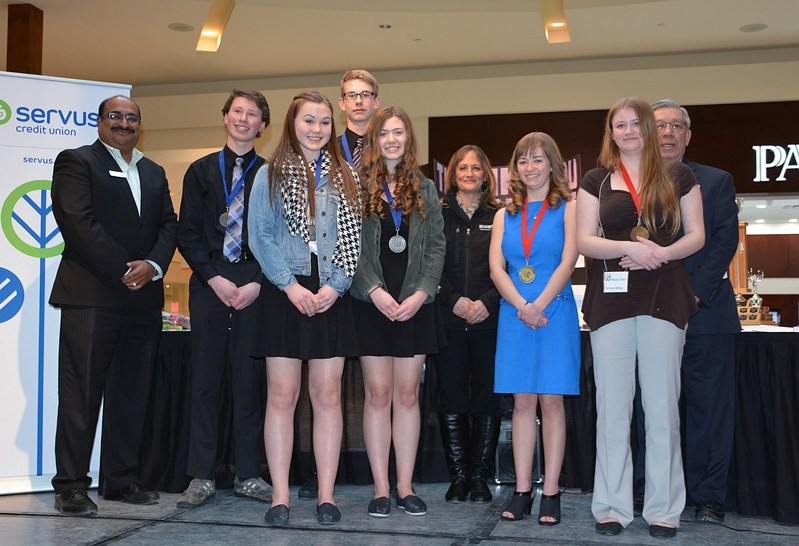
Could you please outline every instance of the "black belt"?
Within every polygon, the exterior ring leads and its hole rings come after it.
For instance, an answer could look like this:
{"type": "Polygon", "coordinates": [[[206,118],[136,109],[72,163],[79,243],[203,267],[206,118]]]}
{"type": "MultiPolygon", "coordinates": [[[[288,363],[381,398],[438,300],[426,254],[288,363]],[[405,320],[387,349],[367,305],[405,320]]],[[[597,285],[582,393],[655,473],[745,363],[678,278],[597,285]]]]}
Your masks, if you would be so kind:
{"type": "Polygon", "coordinates": [[[250,261],[254,261],[255,259],[254,255],[248,250],[243,250],[239,258],[233,261],[228,260],[224,255],[224,251],[214,251],[211,256],[213,261],[219,261],[229,263],[238,263],[250,261]]]}

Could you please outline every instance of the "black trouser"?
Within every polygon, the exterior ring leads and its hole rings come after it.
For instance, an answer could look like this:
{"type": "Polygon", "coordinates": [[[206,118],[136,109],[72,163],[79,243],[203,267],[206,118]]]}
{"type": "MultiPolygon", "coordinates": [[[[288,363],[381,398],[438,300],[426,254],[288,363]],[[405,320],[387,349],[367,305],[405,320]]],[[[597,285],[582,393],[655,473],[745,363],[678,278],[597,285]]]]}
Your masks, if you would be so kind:
{"type": "Polygon", "coordinates": [[[448,329],[446,332],[448,347],[439,352],[436,362],[436,373],[438,393],[438,412],[446,414],[469,414],[475,416],[498,416],[500,404],[500,396],[493,393],[494,379],[494,365],[497,331],[493,329],[455,330],[448,329]]]}

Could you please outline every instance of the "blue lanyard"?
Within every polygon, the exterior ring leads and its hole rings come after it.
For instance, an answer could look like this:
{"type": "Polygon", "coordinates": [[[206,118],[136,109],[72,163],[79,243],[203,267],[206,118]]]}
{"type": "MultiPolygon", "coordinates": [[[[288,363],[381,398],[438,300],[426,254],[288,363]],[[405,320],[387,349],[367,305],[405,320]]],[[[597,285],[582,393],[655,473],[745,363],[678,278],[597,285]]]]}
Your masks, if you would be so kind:
{"type": "Polygon", "coordinates": [[[256,153],[250,163],[244,171],[234,187],[230,190],[228,190],[228,185],[226,179],[226,175],[224,154],[224,150],[220,150],[218,158],[222,180],[222,184],[225,197],[226,207],[229,207],[236,195],[243,185],[248,172],[256,162],[258,157],[256,153]]]}
{"type": "Polygon", "coordinates": [[[346,131],[341,134],[341,140],[342,146],[347,160],[352,166],[353,161],[352,154],[348,142],[346,135],[346,131]]]}
{"type": "Polygon", "coordinates": [[[320,185],[321,177],[321,172],[323,160],[323,152],[320,151],[319,157],[315,160],[315,188],[318,189],[320,185]]]}
{"type": "Polygon", "coordinates": [[[392,206],[393,201],[393,197],[386,182],[383,182],[383,187],[387,202],[388,202],[394,225],[398,234],[400,228],[402,217],[402,211],[397,209],[392,206]]]}

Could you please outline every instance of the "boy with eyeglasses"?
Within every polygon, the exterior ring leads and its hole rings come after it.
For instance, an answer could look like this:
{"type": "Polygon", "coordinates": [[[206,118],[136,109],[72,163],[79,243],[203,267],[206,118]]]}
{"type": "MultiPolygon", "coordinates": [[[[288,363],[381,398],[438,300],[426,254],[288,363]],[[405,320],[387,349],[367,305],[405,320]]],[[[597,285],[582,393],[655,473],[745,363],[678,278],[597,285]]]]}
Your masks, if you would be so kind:
{"type": "Polygon", "coordinates": [[[354,69],[346,71],[341,81],[341,95],[338,102],[340,108],[347,115],[347,128],[339,138],[340,145],[349,162],[357,169],[360,165],[360,160],[364,134],[373,116],[380,106],[381,101],[378,92],[378,82],[372,74],[362,69],[354,69]]]}

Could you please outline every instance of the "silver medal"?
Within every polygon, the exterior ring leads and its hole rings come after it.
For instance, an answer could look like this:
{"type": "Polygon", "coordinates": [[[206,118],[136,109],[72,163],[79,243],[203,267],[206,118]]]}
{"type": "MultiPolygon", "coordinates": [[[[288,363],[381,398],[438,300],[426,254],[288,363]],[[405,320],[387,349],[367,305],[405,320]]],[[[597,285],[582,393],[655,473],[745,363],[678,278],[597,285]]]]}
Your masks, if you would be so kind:
{"type": "Polygon", "coordinates": [[[219,216],[219,222],[221,226],[226,227],[227,227],[228,219],[229,216],[227,211],[226,211],[219,216]]]}
{"type": "Polygon", "coordinates": [[[405,238],[399,235],[394,235],[396,236],[391,237],[388,244],[390,250],[395,253],[399,253],[403,252],[406,248],[406,242],[405,238]]]}

